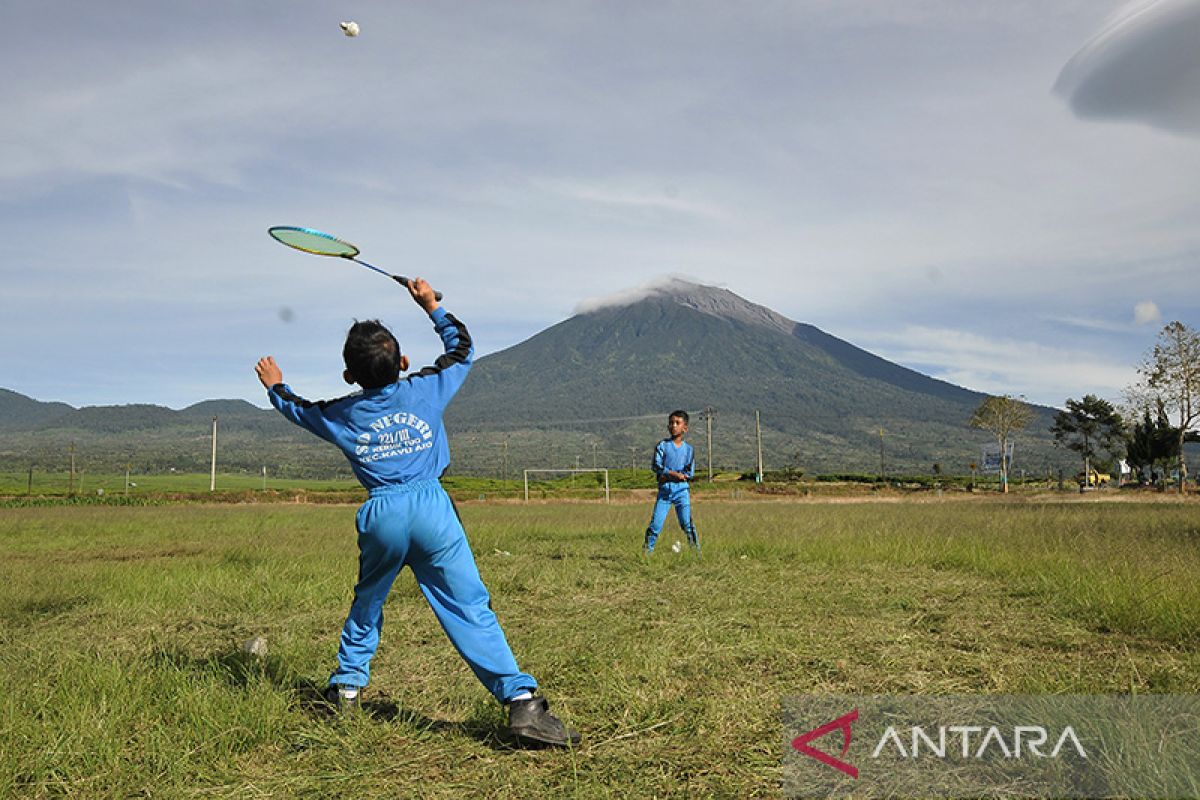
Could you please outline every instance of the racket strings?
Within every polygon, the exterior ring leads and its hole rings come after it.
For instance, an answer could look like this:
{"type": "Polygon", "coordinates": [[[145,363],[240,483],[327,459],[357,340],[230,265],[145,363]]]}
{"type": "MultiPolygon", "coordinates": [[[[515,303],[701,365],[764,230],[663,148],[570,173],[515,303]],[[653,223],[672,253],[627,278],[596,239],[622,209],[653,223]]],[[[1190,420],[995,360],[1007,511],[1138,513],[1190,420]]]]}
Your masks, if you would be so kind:
{"type": "Polygon", "coordinates": [[[269,229],[268,233],[279,242],[293,248],[312,254],[352,258],[361,252],[356,246],[331,235],[314,229],[286,226],[277,226],[269,229]]]}

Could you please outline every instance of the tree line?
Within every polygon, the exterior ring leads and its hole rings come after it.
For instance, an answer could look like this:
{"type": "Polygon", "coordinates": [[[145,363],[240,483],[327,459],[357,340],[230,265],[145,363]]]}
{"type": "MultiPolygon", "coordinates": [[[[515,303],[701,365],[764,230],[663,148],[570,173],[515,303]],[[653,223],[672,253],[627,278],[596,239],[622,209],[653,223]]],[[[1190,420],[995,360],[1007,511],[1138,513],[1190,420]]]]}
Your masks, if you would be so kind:
{"type": "MultiPolygon", "coordinates": [[[[1177,321],[1166,324],[1138,367],[1138,380],[1126,390],[1122,407],[1091,394],[1065,400],[1066,408],[1056,414],[1050,429],[1056,445],[1077,452],[1082,460],[1081,480],[1084,486],[1098,481],[1095,467],[1106,454],[1110,463],[1122,459],[1143,480],[1164,480],[1172,468],[1178,473],[1178,490],[1184,493],[1188,472],[1183,444],[1200,440],[1195,428],[1200,418],[1200,333],[1177,321]]],[[[968,420],[971,426],[992,433],[1000,448],[1000,472],[1003,491],[1008,492],[1008,448],[1013,436],[1034,421],[1035,413],[1022,397],[1002,395],[986,397],[968,420]]]]}

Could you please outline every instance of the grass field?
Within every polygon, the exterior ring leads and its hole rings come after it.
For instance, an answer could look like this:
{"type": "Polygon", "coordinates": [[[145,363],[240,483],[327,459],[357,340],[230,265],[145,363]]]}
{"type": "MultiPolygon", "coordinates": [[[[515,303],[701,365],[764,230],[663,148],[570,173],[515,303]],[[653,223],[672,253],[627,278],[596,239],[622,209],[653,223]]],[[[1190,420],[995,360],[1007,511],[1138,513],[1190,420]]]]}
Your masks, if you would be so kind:
{"type": "MultiPolygon", "coordinates": [[[[0,509],[0,681],[0,796],[313,797],[774,797],[780,792],[784,738],[779,719],[781,697],[812,693],[864,694],[1193,693],[1200,684],[1200,507],[1194,502],[998,502],[990,498],[937,502],[697,501],[697,517],[705,550],[702,560],[663,548],[648,562],[638,554],[648,503],[462,504],[461,510],[485,580],[521,667],[539,677],[556,710],[585,733],[577,751],[513,751],[499,734],[505,716],[454,654],[407,572],[394,588],[364,716],[343,720],[326,715],[314,699],[330,669],[356,568],[352,507],[275,504],[45,507],[0,509]],[[242,654],[238,644],[254,636],[265,636],[270,652],[262,661],[242,654]]],[[[662,542],[679,538],[671,520],[662,542]]]]}

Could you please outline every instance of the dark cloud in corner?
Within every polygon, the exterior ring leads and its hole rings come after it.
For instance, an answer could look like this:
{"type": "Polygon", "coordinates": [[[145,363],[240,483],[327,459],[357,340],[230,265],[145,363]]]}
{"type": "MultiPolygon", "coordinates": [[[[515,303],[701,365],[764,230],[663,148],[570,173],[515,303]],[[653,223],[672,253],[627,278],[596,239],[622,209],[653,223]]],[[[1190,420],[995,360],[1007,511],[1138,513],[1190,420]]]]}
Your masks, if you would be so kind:
{"type": "Polygon", "coordinates": [[[1109,20],[1104,29],[1071,58],[1059,75],[1053,90],[1065,98],[1076,115],[1086,119],[1135,121],[1186,136],[1200,137],[1200,0],[1139,0],[1123,7],[1109,20]]]}

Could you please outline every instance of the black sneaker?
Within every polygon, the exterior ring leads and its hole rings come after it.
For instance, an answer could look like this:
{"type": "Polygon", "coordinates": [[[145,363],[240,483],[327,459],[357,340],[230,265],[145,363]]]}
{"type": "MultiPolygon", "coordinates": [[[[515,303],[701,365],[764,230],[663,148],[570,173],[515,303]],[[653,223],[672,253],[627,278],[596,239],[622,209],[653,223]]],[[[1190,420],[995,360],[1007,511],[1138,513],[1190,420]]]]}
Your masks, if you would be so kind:
{"type": "Polygon", "coordinates": [[[509,730],[520,745],[530,746],[573,747],[579,745],[581,738],[579,732],[568,727],[560,720],[549,712],[548,701],[539,695],[529,699],[512,701],[509,705],[509,730]]]}
{"type": "Polygon", "coordinates": [[[340,684],[327,686],[323,695],[326,702],[339,713],[348,714],[355,712],[361,707],[361,688],[340,684]]]}

